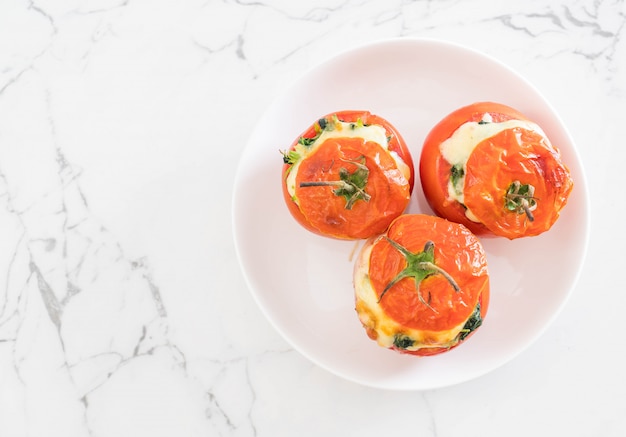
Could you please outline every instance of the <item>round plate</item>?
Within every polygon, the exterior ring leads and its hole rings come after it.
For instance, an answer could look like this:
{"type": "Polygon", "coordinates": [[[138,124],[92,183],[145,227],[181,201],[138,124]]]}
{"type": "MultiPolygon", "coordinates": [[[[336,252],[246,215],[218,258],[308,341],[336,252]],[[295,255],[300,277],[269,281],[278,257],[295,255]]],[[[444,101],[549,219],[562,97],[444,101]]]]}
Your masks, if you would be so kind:
{"type": "MultiPolygon", "coordinates": [[[[375,43],[345,52],[314,68],[294,83],[269,107],[252,134],[241,159],[234,187],[233,224],[236,248],[247,283],[259,306],[275,327],[293,347],[316,364],[346,379],[369,386],[397,390],[422,390],[457,384],[482,375],[506,363],[537,339],[560,311],[576,283],[586,251],[589,230],[588,193],[582,167],[571,137],[553,109],[534,87],[506,66],[479,52],[445,42],[420,39],[395,39],[375,43]],[[284,203],[281,190],[282,150],[287,149],[298,135],[322,115],[339,110],[368,110],[387,119],[397,128],[408,144],[417,168],[423,141],[430,128],[454,109],[477,101],[495,101],[514,107],[538,123],[561,151],[563,159],[570,169],[575,185],[569,201],[553,228],[540,236],[511,241],[500,238],[483,238],[491,280],[491,304],[483,325],[468,341],[452,351],[433,357],[408,356],[382,348],[368,338],[355,313],[352,282],[353,264],[362,242],[336,241],[310,233],[295,222],[284,203]]],[[[415,189],[407,213],[432,213],[424,199],[417,174],[415,189]]]]}

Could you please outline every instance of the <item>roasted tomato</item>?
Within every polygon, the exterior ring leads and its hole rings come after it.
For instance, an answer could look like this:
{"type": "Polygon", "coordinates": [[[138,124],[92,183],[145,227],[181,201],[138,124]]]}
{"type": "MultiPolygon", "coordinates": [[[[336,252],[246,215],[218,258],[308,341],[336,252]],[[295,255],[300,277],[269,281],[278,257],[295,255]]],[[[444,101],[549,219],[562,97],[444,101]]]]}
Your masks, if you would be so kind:
{"type": "Polygon", "coordinates": [[[288,151],[283,151],[282,187],[285,201],[293,217],[305,228],[318,234],[339,239],[364,239],[384,232],[390,222],[404,212],[409,202],[414,182],[414,168],[410,153],[402,137],[388,121],[366,111],[343,111],[326,115],[318,120],[295,140],[288,151]]]}
{"type": "Polygon", "coordinates": [[[447,116],[432,129],[425,140],[420,159],[420,175],[425,197],[436,214],[440,216],[464,225],[478,235],[493,234],[511,239],[538,235],[550,229],[556,221],[570,194],[573,184],[568,168],[562,162],[558,149],[552,145],[541,128],[518,111],[505,105],[489,102],[480,102],[458,109],[447,116]]]}
{"type": "Polygon", "coordinates": [[[354,270],[354,283],[356,302],[356,311],[367,335],[381,346],[413,355],[433,355],[448,351],[466,340],[481,326],[489,305],[489,278],[485,253],[478,238],[464,226],[432,215],[414,214],[405,214],[394,220],[385,234],[367,240],[361,251],[354,270]]]}

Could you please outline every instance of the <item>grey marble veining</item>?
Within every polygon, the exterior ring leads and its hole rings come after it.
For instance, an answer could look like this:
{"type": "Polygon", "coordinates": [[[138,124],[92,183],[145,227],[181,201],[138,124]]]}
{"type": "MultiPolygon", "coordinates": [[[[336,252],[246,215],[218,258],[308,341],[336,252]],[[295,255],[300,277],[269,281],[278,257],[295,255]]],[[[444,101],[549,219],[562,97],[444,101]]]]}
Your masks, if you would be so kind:
{"type": "Polygon", "coordinates": [[[618,272],[625,259],[622,250],[610,251],[626,207],[611,194],[619,183],[619,163],[625,159],[620,128],[626,105],[625,1],[406,1],[324,0],[319,2],[245,1],[138,2],[131,0],[55,1],[10,0],[0,3],[0,436],[214,436],[369,435],[407,433],[432,436],[525,435],[617,436],[626,433],[623,348],[615,344],[626,297],[609,293],[616,281],[598,273],[601,267],[618,272]],[[476,47],[520,70],[546,94],[572,130],[588,173],[595,220],[588,264],[570,305],[538,344],[497,372],[460,386],[420,393],[395,393],[360,387],[319,369],[287,345],[260,313],[245,287],[232,245],[230,205],[236,162],[256,121],[282,87],[319,62],[350,47],[383,38],[419,36],[444,39],[476,47]],[[586,308],[592,293],[612,307],[602,313],[586,308]]]}

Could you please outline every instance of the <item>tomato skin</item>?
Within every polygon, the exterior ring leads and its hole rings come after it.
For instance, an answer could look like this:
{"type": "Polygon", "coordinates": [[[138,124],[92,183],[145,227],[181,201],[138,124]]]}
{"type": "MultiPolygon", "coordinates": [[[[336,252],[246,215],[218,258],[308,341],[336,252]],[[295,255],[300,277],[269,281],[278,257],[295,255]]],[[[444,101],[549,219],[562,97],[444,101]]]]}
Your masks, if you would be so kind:
{"type": "MultiPolygon", "coordinates": [[[[327,114],[319,119],[331,120],[335,117],[341,122],[352,123],[361,122],[366,125],[378,125],[384,128],[389,139],[388,146],[389,151],[371,149],[372,142],[362,140],[360,146],[351,138],[328,139],[300,163],[299,168],[308,168],[310,176],[319,182],[328,176],[328,180],[338,179],[337,172],[338,167],[346,167],[357,168],[348,161],[356,158],[358,150],[370,150],[372,155],[376,152],[385,152],[382,158],[386,167],[374,168],[374,156],[367,156],[365,164],[369,168],[370,174],[365,190],[369,194],[370,185],[378,187],[381,194],[377,196],[372,195],[372,202],[357,201],[350,211],[345,211],[345,199],[340,209],[338,196],[334,195],[330,187],[305,188],[310,198],[298,203],[292,199],[286,181],[292,166],[289,162],[282,165],[282,189],[284,200],[291,214],[298,223],[306,229],[316,234],[337,239],[363,239],[383,232],[391,221],[406,210],[414,185],[414,166],[411,154],[403,138],[392,124],[383,118],[366,111],[348,110],[327,114]],[[395,152],[406,165],[409,171],[408,178],[402,177],[403,183],[386,175],[386,170],[400,174],[389,152],[395,152]],[[323,158],[328,171],[326,176],[319,171],[323,158]],[[328,149],[335,147],[336,155],[332,155],[328,149]],[[389,187],[389,192],[383,192],[386,183],[389,187]],[[383,183],[380,179],[384,177],[388,180],[383,183]],[[383,208],[379,212],[375,208],[383,208]]],[[[295,139],[288,150],[293,151],[301,138],[315,138],[317,121],[295,139]]],[[[299,170],[297,178],[301,182],[299,170]]]]}
{"type": "Polygon", "coordinates": [[[573,185],[567,169],[560,161],[558,150],[551,146],[545,137],[531,138],[530,131],[519,128],[512,128],[485,140],[478,144],[470,156],[467,166],[474,165],[473,171],[467,170],[465,186],[465,206],[448,196],[448,187],[452,166],[442,156],[440,145],[451,136],[463,123],[480,121],[485,114],[490,114],[492,121],[497,123],[509,120],[532,121],[515,109],[495,102],[479,102],[455,110],[434,126],[425,139],[421,155],[419,168],[423,191],[429,205],[437,215],[464,225],[477,235],[498,235],[511,239],[539,234],[549,229],[558,217],[560,210],[565,204],[573,185]],[[542,193],[545,206],[534,223],[522,220],[513,213],[506,214],[504,210],[504,197],[507,187],[492,188],[499,183],[509,185],[513,180],[504,180],[501,171],[506,170],[509,164],[515,166],[522,161],[532,163],[528,167],[540,167],[535,174],[519,170],[516,174],[523,180],[529,178],[546,187],[542,193]],[[490,155],[484,150],[482,163],[478,158],[472,159],[478,149],[489,149],[484,144],[493,138],[502,138],[501,144],[489,148],[490,155]],[[470,220],[466,214],[466,207],[475,213],[474,205],[480,211],[479,222],[470,220]],[[514,136],[505,133],[516,130],[517,138],[514,142],[514,136]],[[509,151],[516,147],[519,153],[515,156],[509,151]],[[524,144],[516,144],[520,137],[525,137],[524,144]],[[502,164],[507,154],[511,154],[508,163],[502,164]],[[466,188],[471,185],[472,190],[469,196],[466,188]],[[541,158],[534,158],[535,151],[541,158]],[[502,179],[497,180],[496,175],[502,179]]]}
{"type": "Polygon", "coordinates": [[[435,216],[420,214],[405,214],[393,221],[385,235],[368,240],[362,250],[355,266],[354,279],[356,310],[360,320],[368,336],[384,347],[408,354],[421,356],[438,354],[451,350],[467,340],[475,331],[461,339],[455,339],[455,327],[461,326],[472,317],[477,304],[480,304],[480,313],[483,320],[488,311],[490,291],[486,256],[478,238],[462,225],[435,216]],[[449,274],[460,287],[456,290],[442,274],[431,274],[417,283],[414,277],[405,277],[387,289],[394,278],[408,267],[407,258],[389,242],[390,239],[414,254],[422,251],[428,241],[434,244],[434,263],[449,274]],[[395,335],[406,335],[414,341],[410,348],[397,347],[395,335]],[[424,299],[427,294],[428,304],[424,299]]]}

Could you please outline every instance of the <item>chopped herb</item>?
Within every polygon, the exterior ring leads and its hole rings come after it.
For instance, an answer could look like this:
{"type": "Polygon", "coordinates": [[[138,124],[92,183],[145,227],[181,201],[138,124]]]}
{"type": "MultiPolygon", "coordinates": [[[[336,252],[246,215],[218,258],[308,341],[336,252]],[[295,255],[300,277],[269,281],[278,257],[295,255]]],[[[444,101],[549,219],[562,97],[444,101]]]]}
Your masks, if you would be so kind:
{"type": "Polygon", "coordinates": [[[393,343],[394,347],[405,350],[414,345],[415,341],[411,338],[410,337],[403,334],[395,334],[394,336],[393,343]]]}
{"type": "Polygon", "coordinates": [[[489,121],[481,120],[477,123],[480,125],[488,124],[490,123],[489,121]]]}
{"type": "Polygon", "coordinates": [[[329,122],[327,119],[323,118],[320,119],[314,124],[315,136],[311,137],[301,137],[298,139],[298,143],[307,147],[311,146],[320,136],[324,130],[332,131],[334,128],[335,119],[338,123],[338,119],[336,115],[334,115],[333,122],[329,122]]]}
{"type": "Polygon", "coordinates": [[[462,164],[457,164],[452,166],[450,172],[450,180],[454,189],[457,194],[462,194],[463,190],[461,183],[465,175],[465,172],[462,164]]]}
{"type": "Polygon", "coordinates": [[[483,320],[481,316],[481,307],[480,303],[478,303],[469,319],[467,321],[459,334],[459,341],[463,341],[468,336],[482,325],[483,320]]]}
{"type": "Polygon", "coordinates": [[[307,147],[313,144],[318,137],[318,136],[312,138],[302,137],[299,138],[298,143],[307,147]]]}
{"type": "Polygon", "coordinates": [[[286,164],[294,165],[300,158],[300,154],[293,150],[289,151],[281,151],[281,153],[283,157],[283,162],[286,164]]]}
{"type": "Polygon", "coordinates": [[[352,123],[350,124],[351,128],[352,129],[365,127],[364,126],[362,119],[359,117],[356,122],[357,123],[352,123]]]}

